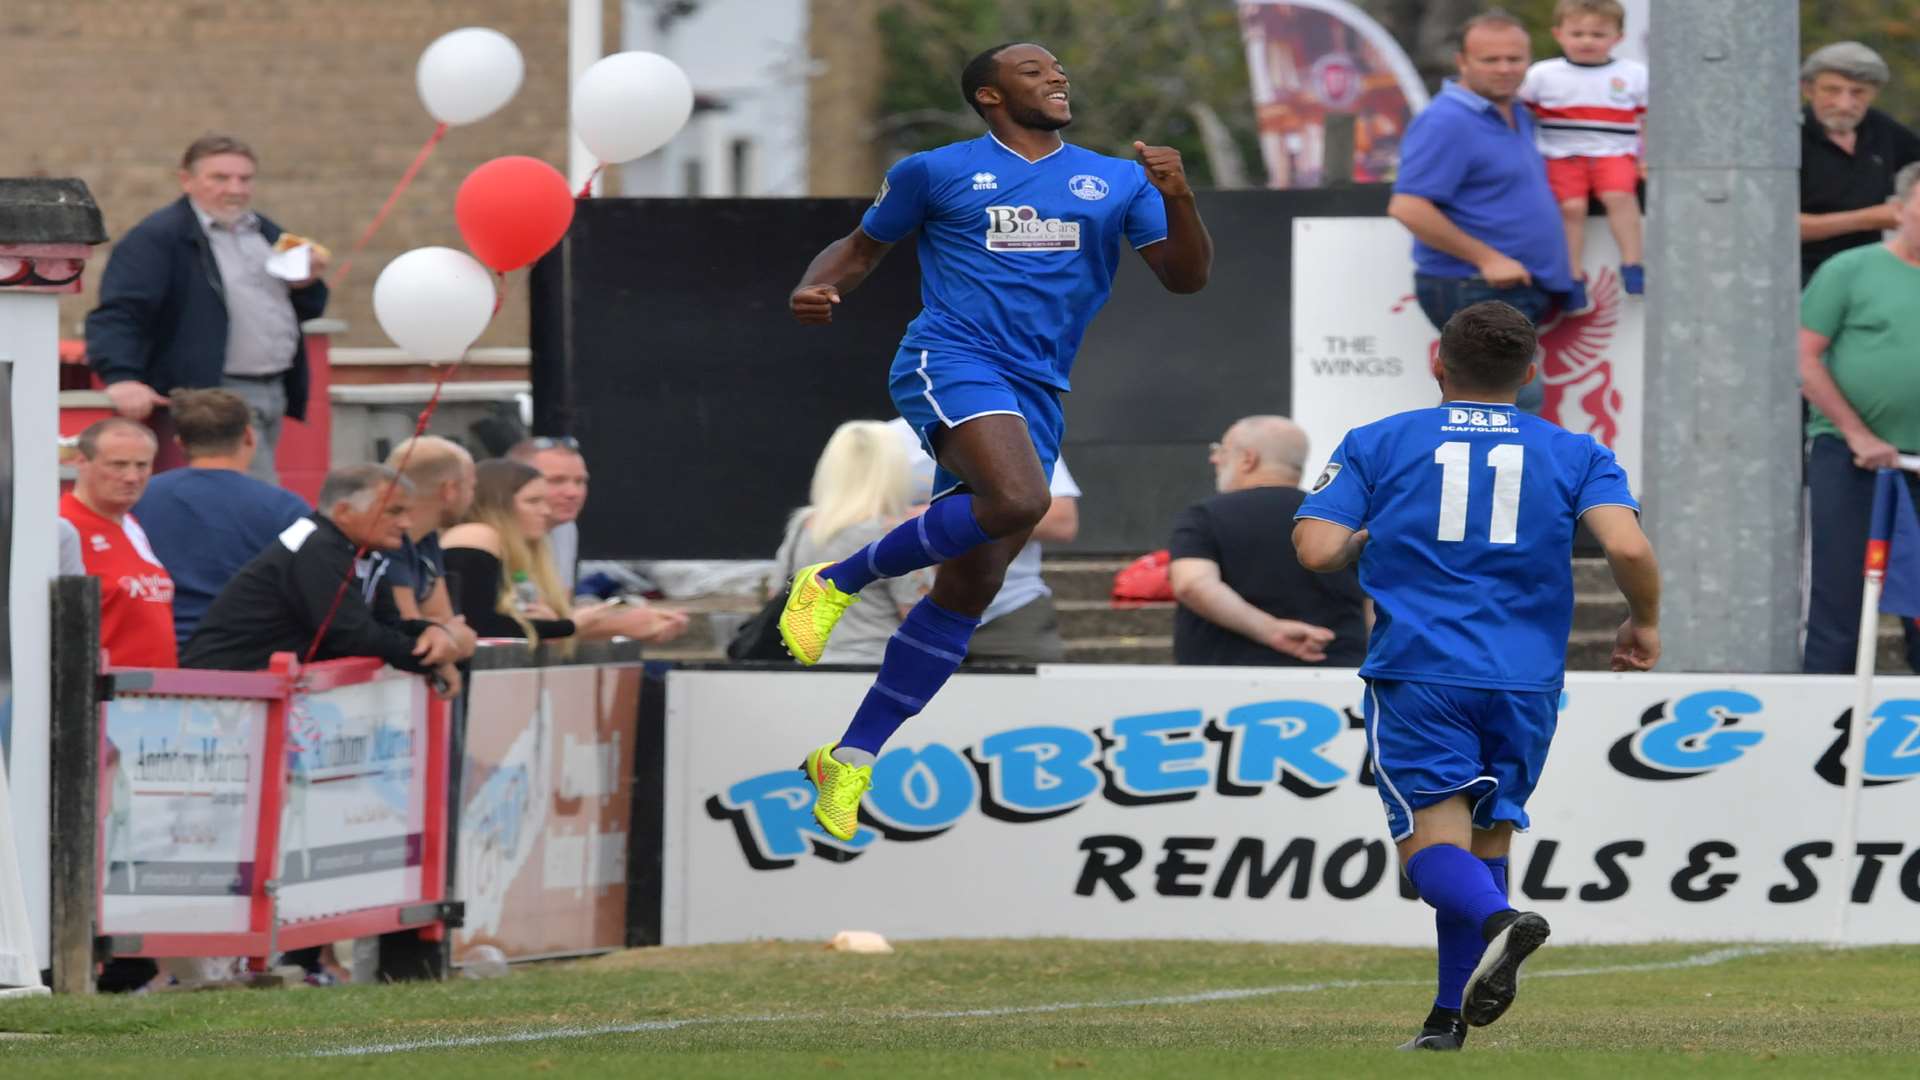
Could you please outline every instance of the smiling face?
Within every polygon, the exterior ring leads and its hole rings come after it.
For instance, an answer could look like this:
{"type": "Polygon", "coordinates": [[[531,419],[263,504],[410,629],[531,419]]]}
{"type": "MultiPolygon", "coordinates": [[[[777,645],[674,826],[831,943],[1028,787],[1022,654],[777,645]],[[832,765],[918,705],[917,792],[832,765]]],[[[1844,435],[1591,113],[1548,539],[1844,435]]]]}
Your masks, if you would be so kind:
{"type": "Polygon", "coordinates": [[[546,498],[550,524],[555,526],[574,521],[579,517],[587,496],[589,476],[583,457],[577,452],[561,447],[554,447],[535,454],[530,464],[539,469],[546,484],[546,498]]]}
{"type": "Polygon", "coordinates": [[[1043,131],[1054,131],[1065,127],[1072,122],[1068,80],[1063,66],[1048,50],[1037,45],[1021,44],[1008,47],[998,54],[996,77],[976,94],[976,99],[984,108],[1003,107],[1009,119],[1020,126],[1043,131]]]}

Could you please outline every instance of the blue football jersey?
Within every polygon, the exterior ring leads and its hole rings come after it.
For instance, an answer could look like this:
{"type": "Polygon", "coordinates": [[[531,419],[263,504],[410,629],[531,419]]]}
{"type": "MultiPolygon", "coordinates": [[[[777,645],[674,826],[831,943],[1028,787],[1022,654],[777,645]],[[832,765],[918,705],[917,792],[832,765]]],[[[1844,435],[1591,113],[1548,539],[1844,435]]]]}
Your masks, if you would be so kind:
{"type": "Polygon", "coordinates": [[[1085,329],[1109,296],[1124,240],[1137,250],[1167,237],[1165,204],[1139,164],[1068,144],[1032,163],[990,135],[911,155],[893,166],[860,226],[875,241],[894,243],[918,229],[923,310],[907,328],[902,347],[974,355],[1062,391],[1070,390],[1069,373],[1085,329]]]}
{"type": "Polygon", "coordinates": [[[1353,430],[1345,437],[1296,515],[1370,531],[1359,565],[1360,581],[1377,608],[1363,677],[1521,691],[1549,691],[1561,688],[1573,608],[1572,547],[1578,517],[1596,506],[1617,505],[1639,510],[1614,453],[1587,434],[1575,434],[1504,404],[1449,402],[1439,407],[1410,411],[1353,430]]]}

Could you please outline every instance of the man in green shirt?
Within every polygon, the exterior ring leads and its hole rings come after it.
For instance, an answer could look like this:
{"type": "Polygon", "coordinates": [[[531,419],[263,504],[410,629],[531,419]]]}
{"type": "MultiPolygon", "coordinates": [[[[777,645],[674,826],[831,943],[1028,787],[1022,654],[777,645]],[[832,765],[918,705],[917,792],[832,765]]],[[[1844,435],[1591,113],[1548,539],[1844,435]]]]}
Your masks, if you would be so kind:
{"type": "MultiPolygon", "coordinates": [[[[1802,303],[1798,361],[1804,396],[1810,404],[1806,477],[1809,491],[1810,591],[1803,667],[1807,673],[1850,673],[1854,670],[1866,548],[1876,469],[1896,467],[1901,453],[1920,453],[1920,162],[1904,167],[1895,178],[1896,228],[1887,242],[1852,248],[1825,261],[1807,284],[1802,303]]],[[[1905,620],[1909,665],[1920,672],[1920,630],[1905,620]]]]}

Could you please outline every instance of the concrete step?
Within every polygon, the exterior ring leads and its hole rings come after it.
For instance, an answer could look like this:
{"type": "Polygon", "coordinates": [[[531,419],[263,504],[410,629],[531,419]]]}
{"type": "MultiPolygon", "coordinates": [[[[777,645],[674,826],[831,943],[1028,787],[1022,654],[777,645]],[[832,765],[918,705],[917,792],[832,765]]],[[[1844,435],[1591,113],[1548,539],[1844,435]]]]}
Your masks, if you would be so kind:
{"type": "Polygon", "coordinates": [[[1132,561],[1131,559],[1091,558],[1044,559],[1042,570],[1043,577],[1053,591],[1057,601],[1081,600],[1088,601],[1105,601],[1110,599],[1114,575],[1132,561]]]}
{"type": "Polygon", "coordinates": [[[1124,637],[1170,637],[1173,631],[1174,611],[1178,605],[1171,603],[1133,604],[1118,607],[1106,600],[1064,600],[1056,598],[1055,606],[1059,614],[1061,634],[1067,641],[1124,637]]]}
{"type": "Polygon", "coordinates": [[[1173,659],[1171,634],[1159,636],[1125,636],[1072,639],[1066,641],[1067,663],[1172,665],[1173,659]]]}
{"type": "Polygon", "coordinates": [[[1624,598],[1617,592],[1581,595],[1576,593],[1572,627],[1575,632],[1587,630],[1615,632],[1628,615],[1628,608],[1624,598]]]}

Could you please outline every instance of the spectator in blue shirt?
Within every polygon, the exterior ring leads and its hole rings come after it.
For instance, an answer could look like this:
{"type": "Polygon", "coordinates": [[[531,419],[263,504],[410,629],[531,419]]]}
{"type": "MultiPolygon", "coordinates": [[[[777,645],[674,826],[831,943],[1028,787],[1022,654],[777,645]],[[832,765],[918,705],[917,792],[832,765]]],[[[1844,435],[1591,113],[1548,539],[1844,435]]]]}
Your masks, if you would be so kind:
{"type": "Polygon", "coordinates": [[[176,390],[169,400],[176,435],[188,466],[155,475],[134,510],[155,552],[174,580],[174,626],[179,645],[184,645],[215,598],[235,575],[289,526],[313,511],[298,495],[248,475],[259,444],[248,403],[235,393],[220,389],[176,390]]]}
{"type": "MultiPolygon", "coordinates": [[[[1506,301],[1538,325],[1557,301],[1571,312],[1587,307],[1582,291],[1571,275],[1563,225],[1535,140],[1532,118],[1515,97],[1531,60],[1527,30],[1513,15],[1494,9],[1464,23],[1457,57],[1459,81],[1447,81],[1439,95],[1412,122],[1400,147],[1401,160],[1388,213],[1413,233],[1416,299],[1437,330],[1460,309],[1487,300],[1506,301]]],[[[1522,388],[1517,404],[1536,413],[1545,396],[1537,382],[1522,388]]]]}

